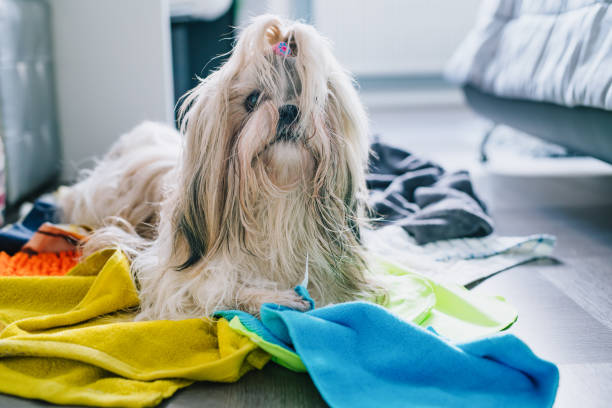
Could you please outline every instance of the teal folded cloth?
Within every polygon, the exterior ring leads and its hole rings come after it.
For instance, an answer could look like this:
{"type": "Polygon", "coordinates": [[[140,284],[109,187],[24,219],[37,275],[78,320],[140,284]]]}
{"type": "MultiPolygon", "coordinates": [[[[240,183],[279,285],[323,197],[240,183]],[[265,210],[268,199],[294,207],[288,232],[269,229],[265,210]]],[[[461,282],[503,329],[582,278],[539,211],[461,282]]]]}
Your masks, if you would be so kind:
{"type": "MultiPolygon", "coordinates": [[[[510,334],[492,336],[466,343],[452,344],[435,333],[400,319],[380,306],[365,302],[351,302],[301,312],[273,304],[264,304],[261,309],[261,320],[243,312],[231,311],[218,312],[218,316],[236,320],[253,333],[277,347],[296,352],[325,401],[332,407],[476,406],[481,407],[550,407],[554,402],[558,386],[559,373],[556,366],[537,357],[521,340],[510,334]]],[[[297,293],[308,294],[301,286],[297,293]]]]}

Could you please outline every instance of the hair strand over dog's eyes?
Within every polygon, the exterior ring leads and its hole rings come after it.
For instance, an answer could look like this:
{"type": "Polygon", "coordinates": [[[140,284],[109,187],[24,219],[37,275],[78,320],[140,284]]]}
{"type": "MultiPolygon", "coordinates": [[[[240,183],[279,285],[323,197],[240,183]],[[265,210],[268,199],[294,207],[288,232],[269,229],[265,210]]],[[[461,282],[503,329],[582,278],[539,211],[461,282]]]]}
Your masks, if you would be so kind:
{"type": "Polygon", "coordinates": [[[252,112],[256,106],[259,100],[260,95],[260,91],[256,90],[252,92],[251,92],[244,102],[245,108],[248,112],[252,112]]]}

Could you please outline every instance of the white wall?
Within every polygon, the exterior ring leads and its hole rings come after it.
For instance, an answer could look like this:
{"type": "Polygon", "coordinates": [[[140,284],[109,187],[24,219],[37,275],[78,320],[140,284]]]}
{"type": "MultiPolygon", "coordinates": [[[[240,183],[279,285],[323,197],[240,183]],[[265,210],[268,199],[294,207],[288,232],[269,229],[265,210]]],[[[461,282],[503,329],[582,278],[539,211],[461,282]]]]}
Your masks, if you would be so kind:
{"type": "Polygon", "coordinates": [[[70,180],[75,176],[77,168],[89,164],[87,158],[103,154],[117,137],[145,119],[171,123],[173,119],[173,100],[170,39],[170,30],[167,4],[165,0],[51,0],[53,31],[54,63],[60,132],[63,144],[63,180],[70,180]]]}
{"type": "Polygon", "coordinates": [[[378,0],[374,1],[358,0],[313,0],[314,25],[333,41],[337,58],[350,70],[359,75],[404,75],[419,74],[436,75],[441,73],[446,62],[475,21],[480,0],[463,0],[459,1],[439,0],[378,0]]]}

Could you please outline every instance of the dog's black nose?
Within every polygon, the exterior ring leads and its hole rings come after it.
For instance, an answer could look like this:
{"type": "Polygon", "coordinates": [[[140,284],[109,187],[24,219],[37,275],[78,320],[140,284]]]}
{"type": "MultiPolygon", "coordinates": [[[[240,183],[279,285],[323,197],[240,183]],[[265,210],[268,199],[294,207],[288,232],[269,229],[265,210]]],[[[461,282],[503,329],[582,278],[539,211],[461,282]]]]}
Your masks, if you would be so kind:
{"type": "Polygon", "coordinates": [[[297,135],[293,131],[293,125],[297,119],[299,112],[297,106],[290,104],[280,106],[279,111],[279,117],[276,134],[277,140],[291,141],[297,139],[297,135]]]}
{"type": "Polygon", "coordinates": [[[292,124],[297,118],[299,112],[298,107],[292,104],[288,104],[280,107],[279,110],[279,119],[278,124],[286,126],[292,124]]]}

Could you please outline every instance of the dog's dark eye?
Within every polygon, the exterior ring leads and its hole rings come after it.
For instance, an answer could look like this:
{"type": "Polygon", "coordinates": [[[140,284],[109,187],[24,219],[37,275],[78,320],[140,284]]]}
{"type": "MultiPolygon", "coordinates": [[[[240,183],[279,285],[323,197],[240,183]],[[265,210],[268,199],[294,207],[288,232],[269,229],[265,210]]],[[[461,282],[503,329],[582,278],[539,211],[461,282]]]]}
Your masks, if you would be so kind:
{"type": "Polygon", "coordinates": [[[245,108],[248,112],[252,112],[256,106],[259,100],[260,95],[260,91],[256,90],[255,90],[246,98],[244,104],[245,104],[245,108]]]}

